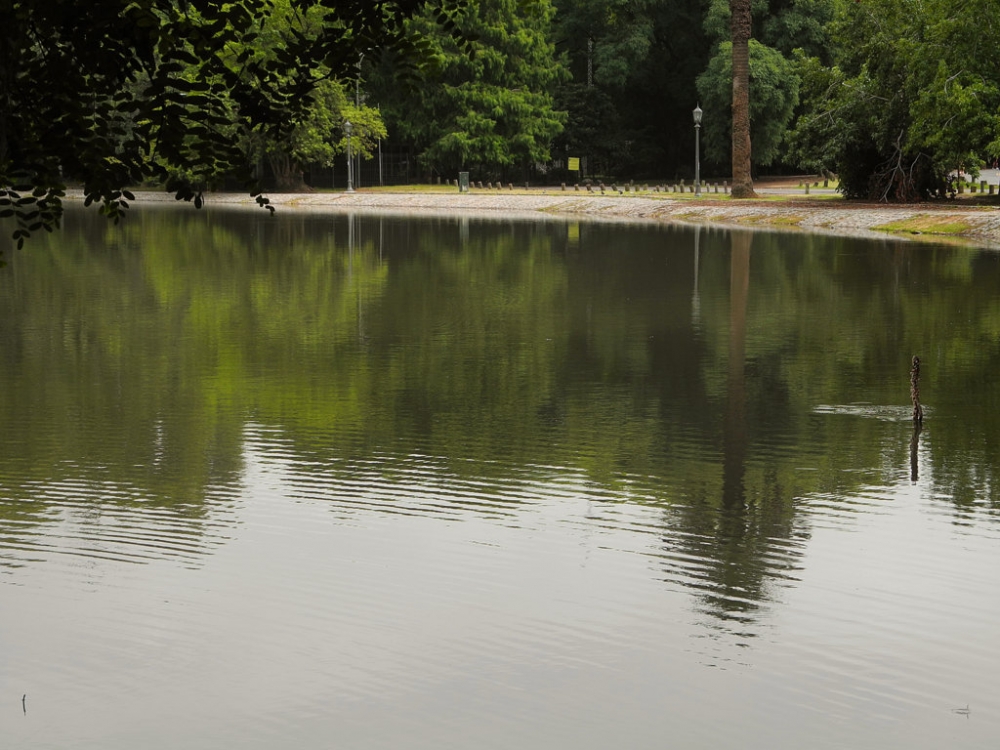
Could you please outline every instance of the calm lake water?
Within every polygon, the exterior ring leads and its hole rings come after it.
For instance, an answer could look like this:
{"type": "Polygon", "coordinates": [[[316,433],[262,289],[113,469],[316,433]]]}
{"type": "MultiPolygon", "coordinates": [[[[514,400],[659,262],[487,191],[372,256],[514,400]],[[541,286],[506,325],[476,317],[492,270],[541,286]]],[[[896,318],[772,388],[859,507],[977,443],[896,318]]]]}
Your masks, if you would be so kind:
{"type": "Polygon", "coordinates": [[[664,226],[366,214],[340,215],[142,208],[117,228],[90,214],[70,212],[63,231],[5,251],[0,284],[0,729],[4,748],[186,748],[666,748],[986,748],[1000,738],[1000,254],[980,249],[664,226]],[[914,353],[922,358],[923,431],[913,432],[908,371],[914,353]]]}

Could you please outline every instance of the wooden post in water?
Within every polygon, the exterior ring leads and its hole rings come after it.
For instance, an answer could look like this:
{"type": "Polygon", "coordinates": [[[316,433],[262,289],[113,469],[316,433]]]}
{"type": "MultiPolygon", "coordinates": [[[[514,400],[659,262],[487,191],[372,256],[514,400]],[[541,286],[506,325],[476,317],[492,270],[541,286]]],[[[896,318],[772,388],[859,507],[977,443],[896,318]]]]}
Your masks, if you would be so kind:
{"type": "Polygon", "coordinates": [[[918,356],[914,355],[912,359],[912,363],[910,373],[910,391],[913,408],[912,418],[914,423],[922,425],[923,413],[919,398],[920,361],[918,356]]]}
{"type": "Polygon", "coordinates": [[[910,384],[911,382],[911,399],[913,406],[913,431],[910,444],[911,481],[915,482],[919,479],[918,458],[919,439],[922,428],[923,414],[919,399],[919,389],[920,361],[918,356],[914,355],[912,359],[910,384]]]}
{"type": "Polygon", "coordinates": [[[919,444],[920,435],[922,430],[922,424],[919,422],[914,422],[910,445],[910,455],[911,481],[915,482],[919,480],[919,464],[918,460],[919,444]]]}

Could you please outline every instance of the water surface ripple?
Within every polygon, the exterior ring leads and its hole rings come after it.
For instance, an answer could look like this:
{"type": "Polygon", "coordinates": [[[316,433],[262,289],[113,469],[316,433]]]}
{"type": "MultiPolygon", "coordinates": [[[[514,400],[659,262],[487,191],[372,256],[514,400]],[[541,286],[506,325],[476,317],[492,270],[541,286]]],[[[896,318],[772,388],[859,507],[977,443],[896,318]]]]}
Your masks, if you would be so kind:
{"type": "Polygon", "coordinates": [[[63,230],[19,251],[5,246],[0,297],[0,695],[25,697],[0,704],[0,736],[13,748],[547,748],[909,748],[988,748],[1000,734],[1000,597],[1000,449],[1000,342],[995,298],[1000,267],[992,253],[972,249],[651,225],[281,212],[277,217],[211,208],[190,214],[141,208],[117,229],[70,210],[63,230]],[[926,423],[915,430],[909,418],[909,365],[914,352],[922,356],[926,423]]]}

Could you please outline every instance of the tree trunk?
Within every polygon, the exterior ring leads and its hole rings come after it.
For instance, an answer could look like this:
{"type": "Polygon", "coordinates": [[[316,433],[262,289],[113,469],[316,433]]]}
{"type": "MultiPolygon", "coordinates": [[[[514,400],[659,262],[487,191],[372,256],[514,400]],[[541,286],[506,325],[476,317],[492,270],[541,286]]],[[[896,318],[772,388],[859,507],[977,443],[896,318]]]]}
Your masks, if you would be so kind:
{"type": "Polygon", "coordinates": [[[749,42],[751,35],[751,0],[730,0],[731,20],[733,92],[732,109],[732,175],[733,181],[732,198],[755,198],[751,173],[751,152],[749,94],[749,42]]]}
{"type": "Polygon", "coordinates": [[[275,180],[275,188],[277,192],[292,192],[296,193],[313,192],[312,188],[305,183],[303,171],[289,155],[277,152],[268,154],[268,158],[275,180]]]}

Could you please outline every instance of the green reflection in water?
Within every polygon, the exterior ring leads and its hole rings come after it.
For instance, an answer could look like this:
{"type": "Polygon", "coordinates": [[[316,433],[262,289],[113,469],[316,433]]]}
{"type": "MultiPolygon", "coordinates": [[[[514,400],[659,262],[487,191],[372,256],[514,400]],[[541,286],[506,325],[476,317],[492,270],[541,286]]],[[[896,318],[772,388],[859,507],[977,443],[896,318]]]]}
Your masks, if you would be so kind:
{"type": "Polygon", "coordinates": [[[640,503],[663,509],[663,550],[688,551],[695,560],[682,582],[702,590],[708,612],[741,621],[767,598],[768,581],[792,575],[811,524],[810,500],[821,496],[850,507],[853,494],[866,487],[909,480],[908,367],[914,352],[923,359],[922,395],[930,409],[921,442],[931,485],[962,512],[998,505],[998,357],[1000,349],[999,265],[996,254],[962,249],[823,237],[601,224],[360,215],[327,217],[286,212],[274,220],[249,212],[142,210],[119,227],[70,211],[64,231],[5,254],[10,263],[0,274],[0,512],[11,547],[29,524],[45,524],[66,496],[42,488],[69,481],[91,487],[95,504],[150,506],[196,521],[239,494],[247,424],[262,425],[278,435],[313,472],[349,477],[360,461],[393,482],[393,456],[430,456],[453,476],[515,482],[579,471],[610,501],[640,503]]]}

